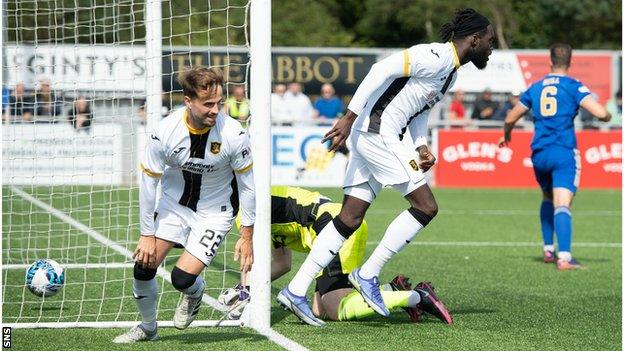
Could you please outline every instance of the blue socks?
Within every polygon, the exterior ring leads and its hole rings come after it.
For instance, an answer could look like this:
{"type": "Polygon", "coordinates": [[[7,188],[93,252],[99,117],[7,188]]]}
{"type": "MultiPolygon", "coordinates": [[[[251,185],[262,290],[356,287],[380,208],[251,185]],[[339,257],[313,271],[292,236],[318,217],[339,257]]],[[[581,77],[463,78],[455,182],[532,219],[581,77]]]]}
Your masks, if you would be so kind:
{"type": "Polygon", "coordinates": [[[554,239],[554,206],[552,201],[543,200],[541,204],[540,213],[541,228],[543,237],[544,245],[554,245],[554,239]]]}
{"type": "Polygon", "coordinates": [[[554,211],[554,225],[557,236],[559,252],[571,253],[572,229],[572,220],[571,213],[569,208],[565,206],[558,206],[554,211]]]}

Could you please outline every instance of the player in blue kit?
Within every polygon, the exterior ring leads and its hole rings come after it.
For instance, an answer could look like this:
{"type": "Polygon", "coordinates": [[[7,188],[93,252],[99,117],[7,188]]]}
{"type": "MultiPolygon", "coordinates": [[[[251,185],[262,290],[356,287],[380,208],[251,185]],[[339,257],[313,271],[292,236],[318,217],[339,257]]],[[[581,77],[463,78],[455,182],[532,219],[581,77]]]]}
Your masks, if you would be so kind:
{"type": "Polygon", "coordinates": [[[536,178],[543,192],[540,214],[542,234],[544,242],[544,262],[549,263],[556,262],[558,270],[565,270],[581,268],[580,264],[571,257],[572,221],[570,206],[580,180],[580,159],[574,129],[574,119],[580,106],[602,121],[608,122],[612,117],[607,110],[593,98],[588,88],[577,80],[566,75],[571,63],[572,49],[568,44],[556,43],[550,47],[551,72],[541,80],[534,83],[521,96],[520,101],[506,116],[504,130],[504,135],[499,142],[499,146],[507,146],[511,140],[511,133],[515,124],[529,109],[533,110],[535,129],[534,136],[531,144],[533,165],[536,178]],[[557,235],[559,251],[555,260],[553,233],[557,235]]]}

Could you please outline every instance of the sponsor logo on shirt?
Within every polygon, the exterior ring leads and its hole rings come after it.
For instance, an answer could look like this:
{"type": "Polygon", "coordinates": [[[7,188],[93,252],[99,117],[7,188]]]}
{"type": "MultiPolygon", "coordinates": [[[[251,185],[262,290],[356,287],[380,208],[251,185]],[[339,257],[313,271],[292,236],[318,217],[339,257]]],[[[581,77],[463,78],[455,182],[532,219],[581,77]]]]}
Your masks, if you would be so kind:
{"type": "Polygon", "coordinates": [[[214,165],[210,164],[206,164],[193,162],[192,161],[188,161],[182,165],[181,168],[187,171],[194,173],[210,173],[216,171],[217,169],[214,165]]]}
{"type": "Polygon", "coordinates": [[[443,98],[443,96],[440,92],[436,91],[430,91],[426,96],[426,104],[431,108],[438,102],[443,98]]]}
{"type": "Polygon", "coordinates": [[[250,149],[249,148],[245,148],[241,153],[241,157],[244,158],[248,157],[251,153],[250,149]]]}

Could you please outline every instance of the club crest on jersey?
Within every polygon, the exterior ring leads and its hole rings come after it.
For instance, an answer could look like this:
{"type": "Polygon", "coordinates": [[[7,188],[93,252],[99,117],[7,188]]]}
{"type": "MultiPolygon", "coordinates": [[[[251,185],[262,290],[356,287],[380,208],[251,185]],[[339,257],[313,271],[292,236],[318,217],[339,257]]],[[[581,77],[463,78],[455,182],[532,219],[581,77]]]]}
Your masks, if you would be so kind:
{"type": "Polygon", "coordinates": [[[211,141],[210,148],[211,153],[216,154],[218,154],[220,151],[221,143],[219,142],[212,142],[211,141]]]}
{"type": "Polygon", "coordinates": [[[415,160],[411,160],[410,159],[409,164],[413,169],[414,171],[418,171],[418,165],[416,161],[415,160]]]}

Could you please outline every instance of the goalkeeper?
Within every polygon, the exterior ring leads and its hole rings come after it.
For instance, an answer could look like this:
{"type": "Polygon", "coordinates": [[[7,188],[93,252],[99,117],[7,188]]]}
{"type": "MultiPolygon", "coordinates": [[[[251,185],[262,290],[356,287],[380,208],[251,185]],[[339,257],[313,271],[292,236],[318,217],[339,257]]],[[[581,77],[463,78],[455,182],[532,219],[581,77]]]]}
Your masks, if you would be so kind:
{"type": "MultiPolygon", "coordinates": [[[[282,186],[273,186],[271,190],[271,236],[273,245],[271,271],[271,281],[276,280],[290,271],[292,264],[292,251],[308,253],[319,231],[340,212],[341,206],[318,193],[299,188],[282,186]]],[[[336,321],[357,320],[376,314],[353,288],[348,279],[348,274],[360,265],[365,252],[368,233],[367,222],[363,221],[361,225],[345,243],[331,263],[317,276],[312,311],[317,317],[336,321]]],[[[401,275],[394,278],[392,282],[386,285],[381,293],[385,302],[391,310],[401,308],[408,313],[412,322],[420,322],[423,311],[432,314],[448,324],[452,324],[452,318],[442,302],[437,298],[430,283],[420,282],[413,291],[408,279],[401,275]]],[[[243,275],[243,283],[224,291],[219,297],[219,301],[232,306],[228,318],[238,319],[249,300],[248,288],[243,285],[246,280],[243,275]]]]}

